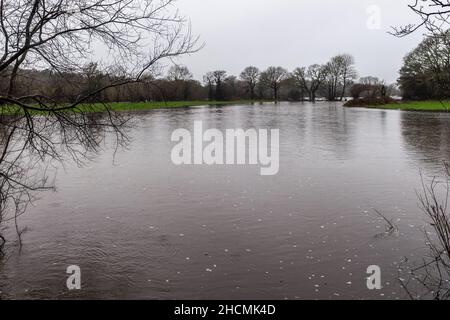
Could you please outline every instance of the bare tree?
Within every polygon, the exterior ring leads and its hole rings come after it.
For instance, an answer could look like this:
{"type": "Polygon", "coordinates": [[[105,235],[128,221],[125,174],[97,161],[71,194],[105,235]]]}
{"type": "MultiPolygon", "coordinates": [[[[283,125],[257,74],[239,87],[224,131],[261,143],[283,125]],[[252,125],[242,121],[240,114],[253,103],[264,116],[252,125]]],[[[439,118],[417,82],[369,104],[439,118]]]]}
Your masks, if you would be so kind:
{"type": "Polygon", "coordinates": [[[399,37],[403,37],[411,34],[422,28],[426,29],[433,34],[439,34],[448,29],[450,14],[450,2],[447,0],[413,0],[411,4],[407,6],[420,18],[419,22],[398,27],[393,27],[393,31],[392,34],[399,37]]]}
{"type": "Polygon", "coordinates": [[[354,67],[355,61],[353,56],[349,54],[343,54],[338,56],[340,61],[341,68],[341,72],[342,90],[340,96],[340,101],[342,101],[346,92],[348,87],[352,84],[355,79],[357,78],[358,74],[354,67]]]}
{"type": "Polygon", "coordinates": [[[337,100],[342,101],[347,90],[349,86],[357,76],[354,66],[354,59],[352,55],[346,54],[342,54],[332,58],[325,66],[325,68],[327,75],[328,98],[331,102],[337,100]]]}
{"type": "Polygon", "coordinates": [[[214,99],[214,76],[212,72],[209,72],[203,76],[203,81],[207,87],[208,89],[208,98],[210,101],[214,99]]]}
{"type": "Polygon", "coordinates": [[[429,250],[429,255],[422,260],[418,266],[407,266],[409,275],[409,279],[400,279],[401,285],[407,292],[411,299],[415,299],[419,297],[428,297],[438,300],[448,300],[450,296],[450,216],[448,207],[450,198],[450,166],[445,162],[445,177],[441,179],[434,177],[428,185],[422,177],[422,190],[418,194],[420,207],[428,219],[427,226],[424,231],[426,243],[429,250]]]}
{"type": "Polygon", "coordinates": [[[255,99],[255,89],[259,79],[260,74],[260,70],[256,67],[252,66],[248,66],[250,67],[245,68],[243,72],[240,75],[240,79],[246,83],[247,89],[249,91],[250,95],[250,99],[255,99]]]}
{"type": "Polygon", "coordinates": [[[326,79],[327,75],[327,68],[324,66],[315,64],[308,67],[308,69],[304,68],[298,68],[293,71],[293,76],[297,83],[297,85],[304,89],[308,93],[311,102],[315,102],[317,92],[326,79]]]}
{"type": "Polygon", "coordinates": [[[224,99],[223,84],[224,81],[227,77],[227,72],[222,70],[217,70],[212,72],[213,79],[215,84],[215,90],[216,88],[215,95],[215,99],[220,101],[224,99]]]}
{"type": "Polygon", "coordinates": [[[189,99],[189,95],[191,80],[193,79],[193,75],[192,74],[186,66],[174,65],[169,69],[168,74],[168,80],[174,82],[176,87],[175,90],[177,93],[181,87],[183,99],[185,100],[189,99]]]}
{"type": "Polygon", "coordinates": [[[186,66],[174,65],[169,69],[168,74],[168,79],[171,81],[187,81],[192,80],[193,76],[192,74],[186,66]]]}
{"type": "Polygon", "coordinates": [[[359,81],[359,83],[363,85],[365,88],[366,95],[371,98],[374,98],[380,95],[380,89],[383,83],[379,78],[371,76],[367,76],[365,77],[361,77],[359,81]]]}
{"type": "Polygon", "coordinates": [[[262,83],[273,90],[273,97],[275,101],[278,101],[279,97],[279,90],[282,82],[288,79],[289,75],[288,71],[285,69],[281,67],[272,67],[274,66],[270,67],[265,71],[261,73],[260,80],[262,83]]]}
{"type": "Polygon", "coordinates": [[[381,82],[379,78],[372,76],[364,76],[366,77],[361,77],[359,80],[360,83],[364,85],[372,86],[376,86],[380,84],[381,82]]]}
{"type": "Polygon", "coordinates": [[[119,143],[126,140],[125,126],[128,119],[121,115],[114,113],[108,105],[101,103],[101,94],[112,88],[140,82],[159,72],[160,68],[159,62],[165,58],[173,58],[188,53],[195,52],[198,48],[189,28],[173,7],[175,0],[26,0],[10,1],[0,0],[0,76],[7,81],[6,88],[0,92],[0,127],[3,133],[0,154],[1,215],[4,222],[8,209],[29,199],[28,192],[48,187],[48,181],[38,176],[43,170],[37,170],[36,179],[32,180],[25,170],[36,169],[37,164],[27,165],[31,159],[36,159],[35,163],[46,163],[52,160],[62,161],[67,154],[80,164],[90,153],[98,150],[105,132],[113,132],[119,143]],[[31,69],[49,70],[71,86],[73,93],[65,98],[65,103],[57,102],[39,89],[27,95],[20,95],[15,87],[23,69],[31,69]],[[102,64],[93,64],[86,70],[87,63],[95,60],[94,50],[108,52],[108,58],[102,59],[102,64]],[[96,116],[90,111],[105,112],[103,116],[96,116]],[[102,77],[101,86],[96,79],[102,77]]]}
{"type": "MultiPolygon", "coordinates": [[[[342,65],[342,60],[338,57],[334,57],[325,65],[326,73],[326,83],[328,94],[328,100],[333,101],[337,99],[339,93],[338,92],[340,85],[341,87],[342,65]]],[[[300,81],[298,82],[302,83],[301,72],[296,74],[300,76],[298,77],[300,81]]]]}

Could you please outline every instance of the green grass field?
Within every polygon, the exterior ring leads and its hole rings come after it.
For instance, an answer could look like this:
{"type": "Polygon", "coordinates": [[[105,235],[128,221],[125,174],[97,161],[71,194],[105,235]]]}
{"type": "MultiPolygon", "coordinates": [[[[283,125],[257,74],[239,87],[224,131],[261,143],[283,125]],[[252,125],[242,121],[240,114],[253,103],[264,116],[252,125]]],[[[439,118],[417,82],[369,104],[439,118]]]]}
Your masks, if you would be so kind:
{"type": "MultiPolygon", "coordinates": [[[[257,100],[246,100],[224,101],[202,101],[179,101],[157,102],[122,102],[108,103],[107,106],[114,111],[134,111],[145,110],[164,109],[179,108],[201,106],[217,106],[230,105],[243,104],[262,103],[267,101],[257,100]]],[[[76,108],[74,112],[106,112],[105,105],[98,103],[97,104],[81,105],[76,108]]],[[[0,107],[0,114],[7,115],[23,114],[23,110],[16,106],[6,106],[0,107]]],[[[46,114],[47,112],[33,110],[29,110],[31,114],[46,114]]]]}
{"type": "Polygon", "coordinates": [[[368,106],[368,108],[387,109],[396,110],[419,111],[447,112],[450,112],[450,101],[414,101],[412,102],[401,102],[394,104],[390,104],[374,106],[368,106]]]}
{"type": "MultiPolygon", "coordinates": [[[[217,105],[215,106],[225,105],[248,104],[255,103],[262,103],[268,101],[256,100],[237,100],[235,101],[179,101],[157,102],[123,102],[109,103],[108,106],[115,111],[135,111],[144,110],[165,109],[189,107],[217,105]]],[[[450,112],[450,101],[416,101],[412,102],[402,102],[389,104],[369,106],[362,105],[361,107],[367,108],[384,109],[396,110],[419,111],[450,112]]],[[[94,104],[85,107],[79,106],[77,111],[96,112],[104,112],[105,108],[103,104],[94,104]]],[[[21,112],[19,108],[10,106],[8,107],[4,107],[3,114],[16,114],[21,112]]],[[[38,111],[31,111],[31,113],[41,113],[38,111]]]]}
{"type": "MultiPolygon", "coordinates": [[[[120,102],[107,104],[112,110],[119,111],[147,110],[158,109],[164,109],[190,107],[200,106],[219,105],[244,104],[259,103],[264,101],[242,100],[235,101],[180,101],[158,102],[139,102],[135,103],[131,102],[120,102]]],[[[100,104],[89,107],[90,111],[104,111],[104,106],[100,104]]]]}
{"type": "MultiPolygon", "coordinates": [[[[111,110],[118,111],[132,111],[145,110],[162,109],[179,108],[201,106],[209,106],[213,105],[217,106],[224,105],[249,104],[267,102],[260,100],[246,100],[224,101],[205,101],[199,100],[197,101],[189,101],[145,102],[122,102],[108,103],[107,105],[111,110]]],[[[77,107],[77,112],[83,111],[88,112],[105,112],[105,105],[98,103],[97,104],[81,105],[77,107]]],[[[18,106],[8,106],[0,107],[0,112],[2,107],[3,114],[15,114],[22,111],[18,106]]],[[[30,113],[40,113],[40,111],[35,111],[31,110],[30,113]]]]}

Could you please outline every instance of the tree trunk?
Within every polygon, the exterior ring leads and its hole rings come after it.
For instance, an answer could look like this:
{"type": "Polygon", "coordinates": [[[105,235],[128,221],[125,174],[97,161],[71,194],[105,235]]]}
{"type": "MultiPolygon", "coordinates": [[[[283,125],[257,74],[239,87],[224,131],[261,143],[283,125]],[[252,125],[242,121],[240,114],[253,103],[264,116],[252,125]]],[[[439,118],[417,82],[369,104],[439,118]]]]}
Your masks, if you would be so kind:
{"type": "Polygon", "coordinates": [[[343,89],[340,97],[340,101],[344,101],[343,100],[345,93],[347,85],[347,73],[346,71],[343,77],[343,89]]]}
{"type": "Polygon", "coordinates": [[[210,83],[209,87],[209,91],[208,93],[209,99],[211,102],[214,98],[214,94],[212,85],[210,83]]]}
{"type": "Polygon", "coordinates": [[[185,81],[184,86],[184,100],[189,100],[190,96],[190,86],[189,82],[185,81]]]}

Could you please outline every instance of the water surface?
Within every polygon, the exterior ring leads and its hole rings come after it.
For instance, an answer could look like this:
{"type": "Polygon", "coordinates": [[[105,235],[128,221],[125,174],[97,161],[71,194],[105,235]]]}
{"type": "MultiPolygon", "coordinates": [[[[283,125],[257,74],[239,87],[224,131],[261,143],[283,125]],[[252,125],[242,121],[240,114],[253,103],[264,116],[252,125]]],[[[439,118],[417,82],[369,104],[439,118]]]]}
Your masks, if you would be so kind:
{"type": "MultiPolygon", "coordinates": [[[[440,174],[442,160],[450,160],[450,115],[444,114],[344,108],[339,104],[282,103],[246,106],[202,107],[171,110],[155,110],[137,114],[131,135],[132,141],[127,150],[120,150],[113,160],[113,150],[108,148],[84,168],[68,165],[57,174],[57,192],[44,194],[19,222],[29,230],[23,236],[24,245],[21,251],[10,244],[7,257],[0,265],[0,297],[7,298],[184,299],[390,299],[407,298],[397,282],[399,264],[403,257],[419,260],[425,251],[422,230],[426,220],[417,206],[416,188],[420,187],[420,171],[426,176],[440,174]],[[261,177],[256,166],[174,166],[170,160],[172,131],[178,128],[191,129],[196,120],[201,120],[206,128],[230,129],[267,128],[280,129],[280,173],[275,176],[261,177]],[[366,270],[369,265],[379,265],[383,272],[383,290],[370,292],[365,285],[366,270]],[[67,292],[65,271],[68,265],[79,265],[82,270],[82,291],[67,292]],[[387,237],[377,237],[384,229],[384,222],[374,213],[375,208],[396,221],[400,233],[387,237]]],[[[7,233],[14,239],[12,227],[7,233]]]]}

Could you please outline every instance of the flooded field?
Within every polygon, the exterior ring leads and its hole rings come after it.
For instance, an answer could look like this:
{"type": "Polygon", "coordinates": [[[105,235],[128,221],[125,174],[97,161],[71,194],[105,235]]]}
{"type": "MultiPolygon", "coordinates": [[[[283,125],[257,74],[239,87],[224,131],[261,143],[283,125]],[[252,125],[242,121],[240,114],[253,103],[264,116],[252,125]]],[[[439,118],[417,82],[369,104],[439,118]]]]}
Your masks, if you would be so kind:
{"type": "MultiPolygon", "coordinates": [[[[402,299],[407,297],[398,282],[400,261],[421,259],[426,250],[422,229],[426,219],[418,208],[416,190],[420,188],[420,172],[426,177],[442,174],[442,161],[450,159],[450,114],[445,114],[344,108],[339,104],[326,103],[308,104],[283,103],[245,106],[203,107],[137,113],[130,135],[132,140],[127,149],[119,149],[114,159],[114,149],[108,148],[83,168],[70,164],[58,170],[56,182],[57,192],[44,193],[20,220],[21,226],[29,229],[23,235],[22,251],[12,242],[7,248],[7,255],[0,263],[0,297],[4,299],[28,298],[171,299],[402,299]],[[280,170],[276,176],[261,176],[256,166],[176,166],[171,161],[171,133],[178,128],[191,129],[195,121],[203,121],[204,127],[222,130],[237,128],[280,128],[280,170]],[[82,269],[82,290],[70,293],[66,287],[66,267],[77,264],[82,269]],[[369,291],[366,285],[366,270],[369,265],[379,265],[382,270],[383,290],[369,291]],[[376,209],[394,220],[399,229],[398,233],[381,237],[386,224],[376,213],[376,209]]],[[[14,229],[11,225],[6,234],[14,239],[14,229]]]]}

